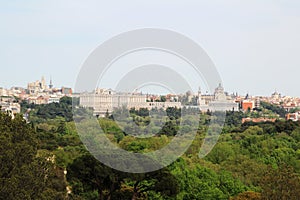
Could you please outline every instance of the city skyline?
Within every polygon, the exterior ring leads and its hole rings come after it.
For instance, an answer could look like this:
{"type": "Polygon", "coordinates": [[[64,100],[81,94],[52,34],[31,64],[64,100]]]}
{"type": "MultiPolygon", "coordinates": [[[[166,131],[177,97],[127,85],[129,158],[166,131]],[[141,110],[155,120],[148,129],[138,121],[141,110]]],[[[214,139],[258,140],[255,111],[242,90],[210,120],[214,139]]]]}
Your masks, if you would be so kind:
{"type": "Polygon", "coordinates": [[[300,96],[300,91],[297,87],[297,82],[300,72],[298,54],[300,50],[300,15],[298,11],[300,7],[300,2],[291,0],[287,3],[280,1],[267,2],[255,1],[247,2],[229,1],[191,2],[171,1],[161,2],[156,0],[149,2],[134,1],[130,4],[123,2],[117,2],[119,6],[115,6],[115,1],[104,3],[93,1],[84,4],[69,1],[57,3],[52,1],[39,2],[31,0],[26,2],[2,1],[0,9],[0,22],[2,29],[0,36],[4,39],[0,48],[0,65],[3,72],[0,76],[0,83],[1,87],[21,86],[43,75],[48,79],[52,76],[56,86],[66,85],[73,88],[81,66],[91,52],[99,45],[113,36],[123,32],[139,28],[152,27],[172,30],[182,33],[200,44],[214,62],[223,80],[223,84],[227,91],[237,92],[241,94],[269,95],[276,90],[287,96],[300,96]]]}
{"type": "MultiPolygon", "coordinates": [[[[82,91],[78,92],[74,91],[74,88],[66,84],[58,85],[53,80],[52,76],[48,76],[51,77],[48,79],[44,77],[46,76],[41,76],[41,78],[39,79],[32,80],[28,81],[24,84],[20,85],[13,85],[6,87],[0,85],[0,88],[9,90],[13,88],[19,88],[28,89],[29,84],[46,81],[42,84],[47,88],[63,88],[65,87],[70,88],[76,93],[95,92],[93,91],[82,91]]],[[[268,94],[264,95],[262,95],[246,92],[248,93],[242,94],[235,92],[238,90],[231,91],[227,90],[224,84],[220,83],[225,90],[226,94],[231,95],[237,95],[243,97],[250,96],[254,96],[268,97],[273,95],[277,93],[282,96],[293,97],[299,97],[300,99],[300,95],[298,96],[294,96],[287,94],[283,93],[282,91],[278,91],[276,88],[268,94]]],[[[166,91],[168,90],[157,90],[157,91],[153,88],[149,87],[147,91],[147,87],[145,88],[139,88],[139,90],[131,91],[130,90],[129,93],[134,93],[134,92],[146,94],[160,95],[164,95],[171,94],[173,93],[166,91]]],[[[190,91],[186,91],[178,94],[184,94],[187,92],[191,92],[195,94],[199,92],[199,90],[201,91],[203,95],[210,95],[214,93],[214,91],[210,91],[210,92],[203,90],[199,85],[197,89],[197,90],[190,91]]],[[[96,89],[110,89],[116,92],[128,92],[128,91],[118,91],[116,90],[112,87],[98,87],[98,86],[94,88],[96,89]]],[[[216,85],[216,89],[217,87],[219,85],[216,85]]]]}

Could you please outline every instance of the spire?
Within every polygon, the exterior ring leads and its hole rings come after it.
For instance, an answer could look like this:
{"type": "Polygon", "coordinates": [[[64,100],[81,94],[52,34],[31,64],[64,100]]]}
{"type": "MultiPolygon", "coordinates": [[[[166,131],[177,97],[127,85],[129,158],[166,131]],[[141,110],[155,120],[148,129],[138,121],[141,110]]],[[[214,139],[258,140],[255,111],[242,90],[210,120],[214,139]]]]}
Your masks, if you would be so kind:
{"type": "Polygon", "coordinates": [[[53,85],[52,81],[52,77],[50,75],[50,80],[49,89],[52,89],[53,85]]]}
{"type": "Polygon", "coordinates": [[[198,94],[201,94],[201,87],[199,85],[198,90],[198,94]]]}
{"type": "Polygon", "coordinates": [[[249,99],[249,94],[247,93],[245,97],[245,100],[249,99]]]}

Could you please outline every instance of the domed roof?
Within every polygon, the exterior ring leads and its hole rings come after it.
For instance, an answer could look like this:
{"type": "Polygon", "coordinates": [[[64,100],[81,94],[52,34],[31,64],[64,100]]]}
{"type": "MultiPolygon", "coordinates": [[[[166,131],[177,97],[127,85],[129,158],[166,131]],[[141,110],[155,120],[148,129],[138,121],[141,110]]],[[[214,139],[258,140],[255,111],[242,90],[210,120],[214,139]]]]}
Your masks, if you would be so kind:
{"type": "Polygon", "coordinates": [[[224,92],[224,88],[222,86],[220,82],[218,86],[215,90],[215,93],[223,93],[224,92]]]}

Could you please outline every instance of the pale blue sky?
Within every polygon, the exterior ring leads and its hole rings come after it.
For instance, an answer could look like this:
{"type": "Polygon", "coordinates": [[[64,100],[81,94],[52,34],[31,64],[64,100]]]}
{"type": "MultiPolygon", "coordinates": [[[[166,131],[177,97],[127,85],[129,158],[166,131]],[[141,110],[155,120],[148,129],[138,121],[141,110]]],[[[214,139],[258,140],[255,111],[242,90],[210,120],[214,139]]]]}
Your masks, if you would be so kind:
{"type": "Polygon", "coordinates": [[[285,95],[300,96],[299,84],[300,66],[300,1],[296,0],[285,1],[281,0],[256,0],[240,1],[236,0],[210,1],[192,1],[160,0],[142,1],[138,0],[102,1],[93,0],[81,1],[76,0],[62,1],[55,0],[43,1],[34,0],[20,1],[12,0],[8,1],[0,0],[0,65],[1,69],[0,78],[0,87],[26,86],[27,82],[38,80],[43,74],[48,81],[51,75],[56,86],[73,86],[81,65],[92,50],[109,38],[122,32],[145,27],[170,29],[186,35],[198,43],[203,47],[214,62],[221,75],[226,91],[244,93],[248,92],[253,95],[269,95],[276,89],[285,95]]]}

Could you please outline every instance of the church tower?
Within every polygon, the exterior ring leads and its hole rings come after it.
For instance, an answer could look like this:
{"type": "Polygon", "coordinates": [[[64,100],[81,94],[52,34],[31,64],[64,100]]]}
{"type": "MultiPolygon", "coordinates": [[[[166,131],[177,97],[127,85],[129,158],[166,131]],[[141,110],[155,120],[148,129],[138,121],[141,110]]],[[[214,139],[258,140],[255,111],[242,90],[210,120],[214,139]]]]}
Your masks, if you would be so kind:
{"type": "Polygon", "coordinates": [[[201,87],[199,85],[198,92],[198,105],[200,106],[202,99],[201,91],[201,87]]]}
{"type": "Polygon", "coordinates": [[[41,79],[40,88],[41,90],[45,90],[46,88],[46,84],[44,76],[43,75],[41,79]]]}
{"type": "Polygon", "coordinates": [[[53,88],[52,77],[50,77],[50,80],[49,89],[52,89],[53,88]]]}

